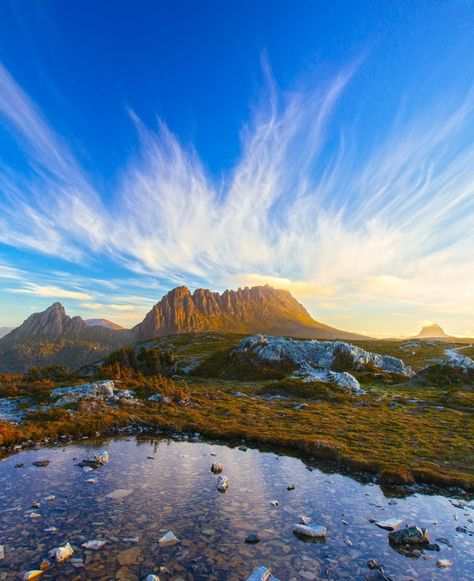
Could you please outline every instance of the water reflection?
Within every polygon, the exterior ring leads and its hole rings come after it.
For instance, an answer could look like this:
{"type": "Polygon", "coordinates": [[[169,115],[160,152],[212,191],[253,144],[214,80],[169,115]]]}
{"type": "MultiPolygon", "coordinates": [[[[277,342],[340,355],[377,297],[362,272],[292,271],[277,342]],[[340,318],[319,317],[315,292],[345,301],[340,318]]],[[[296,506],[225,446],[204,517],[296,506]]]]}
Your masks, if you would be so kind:
{"type": "Polygon", "coordinates": [[[0,462],[0,545],[5,545],[5,559],[0,562],[0,579],[19,579],[24,571],[37,568],[50,550],[69,541],[75,549],[75,560],[48,569],[41,579],[133,579],[140,580],[164,567],[161,579],[245,579],[256,566],[265,564],[281,579],[364,579],[368,573],[367,560],[377,559],[392,579],[453,579],[466,580],[474,578],[474,537],[465,532],[473,529],[474,503],[455,508],[448,497],[415,495],[397,500],[386,498],[378,486],[359,483],[345,476],[308,470],[298,459],[250,449],[246,452],[220,445],[156,440],[117,439],[93,444],[88,442],[62,447],[23,452],[0,462]],[[390,548],[387,532],[370,523],[371,518],[380,520],[395,516],[430,529],[432,541],[443,538],[439,552],[422,552],[408,557],[390,548]],[[328,527],[327,542],[308,543],[293,535],[292,530],[301,513],[311,518],[313,523],[328,527]],[[75,464],[104,448],[109,452],[111,462],[88,474],[75,464]],[[216,491],[217,476],[210,473],[213,460],[222,463],[231,485],[224,495],[216,491]],[[158,539],[171,529],[182,542],[167,548],[159,548],[158,539]],[[107,540],[103,548],[95,552],[82,549],[81,544],[92,539],[107,540]],[[435,567],[438,558],[452,559],[453,567],[447,571],[435,567]],[[243,543],[249,532],[258,532],[261,542],[253,545],[243,543]],[[39,502],[41,518],[30,518],[27,513],[34,502],[39,502]],[[50,460],[48,467],[34,467],[33,461],[50,460]],[[43,500],[50,495],[57,497],[53,502],[43,500]],[[287,491],[289,483],[295,483],[295,490],[287,491]],[[278,507],[270,505],[271,500],[278,500],[278,507]]]}

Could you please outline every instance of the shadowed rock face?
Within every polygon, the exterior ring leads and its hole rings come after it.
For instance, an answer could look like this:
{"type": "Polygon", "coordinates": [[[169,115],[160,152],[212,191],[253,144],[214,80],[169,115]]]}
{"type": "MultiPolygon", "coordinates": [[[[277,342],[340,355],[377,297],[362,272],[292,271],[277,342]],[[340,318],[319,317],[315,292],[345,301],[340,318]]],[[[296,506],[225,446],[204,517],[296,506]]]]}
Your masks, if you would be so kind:
{"type": "Polygon", "coordinates": [[[288,291],[275,289],[267,285],[235,290],[227,290],[221,294],[204,289],[196,289],[193,294],[184,286],[174,289],[162,298],[145,317],[144,321],[131,329],[136,340],[143,340],[163,335],[191,332],[210,331],[232,332],[247,334],[252,333],[281,334],[299,337],[330,338],[362,338],[361,336],[341,331],[315,321],[306,310],[288,291]]]}
{"type": "Polygon", "coordinates": [[[87,327],[81,317],[77,316],[72,318],[67,315],[63,306],[58,301],[42,312],[33,314],[25,320],[23,324],[9,333],[3,340],[9,340],[30,339],[42,337],[50,337],[54,338],[67,336],[70,337],[77,337],[87,327]]]}

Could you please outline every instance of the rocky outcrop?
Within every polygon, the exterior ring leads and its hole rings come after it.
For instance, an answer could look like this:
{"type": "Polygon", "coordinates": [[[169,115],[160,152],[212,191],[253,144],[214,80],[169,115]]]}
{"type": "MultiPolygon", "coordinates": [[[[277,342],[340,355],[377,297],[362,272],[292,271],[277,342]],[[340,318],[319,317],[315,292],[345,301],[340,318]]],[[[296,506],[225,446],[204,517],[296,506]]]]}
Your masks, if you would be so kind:
{"type": "Polygon", "coordinates": [[[400,359],[390,356],[373,353],[351,344],[340,341],[318,341],[314,340],[302,341],[280,337],[271,337],[260,335],[243,338],[238,347],[231,354],[241,354],[253,361],[257,366],[259,361],[276,365],[293,366],[293,376],[306,381],[319,381],[332,383],[348,389],[357,394],[362,393],[359,383],[349,371],[376,371],[382,373],[389,373],[408,378],[414,376],[413,371],[400,359]]]}
{"type": "Polygon", "coordinates": [[[217,331],[247,334],[252,333],[280,334],[298,337],[317,338],[362,338],[357,335],[335,329],[314,320],[305,309],[288,291],[276,289],[267,285],[235,290],[227,290],[221,294],[205,289],[197,289],[192,294],[187,287],[183,286],[172,290],[155,305],[142,322],[133,328],[132,332],[136,340],[144,340],[163,335],[191,332],[217,331]]]}

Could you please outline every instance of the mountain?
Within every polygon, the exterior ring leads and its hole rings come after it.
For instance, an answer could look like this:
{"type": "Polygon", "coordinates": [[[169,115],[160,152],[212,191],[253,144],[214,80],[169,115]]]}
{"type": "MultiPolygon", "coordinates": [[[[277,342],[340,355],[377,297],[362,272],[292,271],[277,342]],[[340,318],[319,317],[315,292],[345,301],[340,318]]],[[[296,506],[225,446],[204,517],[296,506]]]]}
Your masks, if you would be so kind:
{"type": "Polygon", "coordinates": [[[288,291],[276,289],[266,285],[236,290],[227,290],[221,294],[205,289],[197,289],[192,294],[186,286],[178,287],[169,292],[152,308],[143,321],[130,330],[136,340],[144,340],[163,335],[193,332],[216,331],[249,334],[261,333],[271,335],[287,335],[295,337],[336,339],[366,339],[366,337],[333,328],[314,320],[307,311],[288,291]]]}
{"type": "Polygon", "coordinates": [[[72,368],[91,363],[133,340],[127,331],[109,329],[99,326],[88,327],[83,319],[79,316],[71,317],[67,315],[64,308],[60,303],[56,302],[44,311],[39,313],[34,313],[19,326],[0,339],[0,373],[23,373],[32,367],[40,367],[54,364],[67,366],[72,368]]]}
{"type": "Polygon", "coordinates": [[[141,323],[130,329],[125,329],[105,319],[94,319],[84,320],[78,316],[70,317],[58,301],[42,312],[33,314],[18,327],[0,339],[0,373],[23,373],[31,367],[40,367],[55,364],[74,368],[93,363],[120,347],[139,341],[170,334],[211,331],[227,333],[281,335],[305,338],[330,339],[367,339],[367,337],[339,330],[314,320],[307,311],[288,291],[275,289],[267,285],[236,290],[227,290],[221,294],[205,289],[197,289],[192,294],[186,286],[178,287],[169,292],[154,306],[141,323]]]}
{"type": "Polygon", "coordinates": [[[13,342],[25,339],[44,338],[75,337],[79,336],[86,326],[82,318],[77,316],[72,318],[67,315],[64,308],[61,303],[56,302],[44,311],[39,313],[34,313],[23,322],[20,326],[13,330],[3,338],[3,341],[13,342]]]}
{"type": "Polygon", "coordinates": [[[110,329],[116,330],[120,330],[124,329],[123,327],[107,319],[97,318],[99,319],[88,319],[84,320],[86,326],[90,327],[97,326],[110,329]]]}
{"type": "Polygon", "coordinates": [[[0,327],[0,339],[10,332],[13,329],[10,327],[0,327]]]}
{"type": "Polygon", "coordinates": [[[444,331],[438,324],[430,324],[432,325],[425,326],[421,329],[420,333],[414,338],[447,338],[449,337],[444,331]]]}

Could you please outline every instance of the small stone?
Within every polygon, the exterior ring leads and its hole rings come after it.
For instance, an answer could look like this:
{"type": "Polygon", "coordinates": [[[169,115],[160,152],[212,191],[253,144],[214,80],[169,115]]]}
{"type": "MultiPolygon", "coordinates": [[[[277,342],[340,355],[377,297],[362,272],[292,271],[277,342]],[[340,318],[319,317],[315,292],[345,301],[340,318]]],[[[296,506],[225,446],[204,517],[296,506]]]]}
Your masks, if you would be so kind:
{"type": "Polygon", "coordinates": [[[138,547],[132,547],[120,552],[117,556],[118,560],[121,565],[129,565],[136,564],[140,557],[141,553],[141,549],[138,547]]]}
{"type": "Polygon", "coordinates": [[[31,508],[40,508],[41,504],[40,506],[40,502],[33,502],[31,506],[31,508]]]}
{"type": "Polygon", "coordinates": [[[260,541],[260,537],[255,533],[250,533],[246,536],[245,541],[245,543],[249,544],[253,544],[261,542],[260,541]]]}
{"type": "Polygon", "coordinates": [[[298,517],[301,524],[306,525],[308,525],[311,521],[312,519],[309,517],[303,515],[299,515],[299,517],[298,517]]]}
{"type": "Polygon", "coordinates": [[[89,484],[95,484],[97,483],[97,479],[95,478],[90,478],[85,481],[85,482],[89,484]]]}
{"type": "Polygon", "coordinates": [[[211,468],[211,470],[214,474],[218,474],[222,472],[224,468],[224,465],[220,463],[212,463],[211,468]]]}
{"type": "Polygon", "coordinates": [[[37,467],[45,467],[49,465],[50,461],[48,460],[40,460],[42,461],[37,461],[33,462],[33,465],[37,467]]]}
{"type": "Polygon", "coordinates": [[[327,534],[327,530],[326,527],[318,525],[311,525],[295,524],[293,530],[294,534],[310,538],[325,538],[327,534]]]}
{"type": "Polygon", "coordinates": [[[57,498],[53,495],[50,495],[46,497],[42,500],[46,501],[50,501],[49,502],[57,500],[55,499],[57,498]]]}
{"type": "Polygon", "coordinates": [[[91,540],[84,543],[81,546],[86,549],[91,550],[98,550],[103,547],[106,543],[108,541],[102,540],[91,540]]]}
{"type": "Polygon", "coordinates": [[[70,562],[72,566],[76,568],[80,568],[84,567],[84,563],[83,559],[79,558],[71,558],[70,562]]]}
{"type": "Polygon", "coordinates": [[[160,579],[157,575],[153,574],[149,574],[145,579],[145,581],[160,581],[160,579]]]}
{"type": "Polygon", "coordinates": [[[440,568],[447,568],[451,567],[453,563],[452,560],[446,559],[438,559],[436,565],[440,568]]]}
{"type": "Polygon", "coordinates": [[[45,570],[51,566],[51,562],[47,560],[43,560],[40,565],[40,569],[43,570],[45,570]]]}
{"type": "Polygon", "coordinates": [[[430,538],[429,533],[426,529],[417,526],[413,524],[409,524],[403,529],[394,531],[389,533],[389,542],[395,545],[407,545],[416,546],[429,545],[430,538]]]}
{"type": "Polygon", "coordinates": [[[278,500],[271,500],[270,503],[271,506],[276,507],[280,504],[279,503],[278,500]]]}
{"type": "Polygon", "coordinates": [[[383,529],[390,531],[396,530],[403,522],[403,519],[392,518],[391,519],[387,519],[382,521],[377,521],[375,522],[376,526],[377,526],[383,529]]]}
{"type": "Polygon", "coordinates": [[[3,560],[5,557],[5,549],[3,545],[0,545],[0,560],[3,560]]]}
{"type": "Polygon", "coordinates": [[[55,548],[49,551],[49,556],[55,559],[57,563],[63,562],[71,557],[74,552],[72,547],[69,543],[65,543],[67,544],[61,547],[55,548]]]}
{"type": "Polygon", "coordinates": [[[269,581],[273,579],[275,579],[272,575],[270,571],[270,570],[263,566],[261,566],[256,569],[253,572],[247,579],[246,581],[269,581]]]}
{"type": "Polygon", "coordinates": [[[371,570],[379,570],[381,569],[381,565],[376,560],[372,559],[367,562],[367,567],[371,570]]]}
{"type": "Polygon", "coordinates": [[[246,446],[242,445],[241,447],[240,445],[238,449],[241,451],[245,451],[244,452],[248,450],[248,448],[246,446]]]}
{"type": "Polygon", "coordinates": [[[229,481],[227,477],[222,475],[218,478],[217,484],[216,486],[218,491],[222,493],[226,491],[229,485],[229,481]]]}
{"type": "Polygon", "coordinates": [[[295,485],[292,483],[288,485],[287,488],[288,491],[291,491],[295,489],[295,485]]]}
{"type": "Polygon", "coordinates": [[[175,544],[179,542],[179,540],[174,534],[172,531],[169,531],[159,539],[159,546],[162,547],[167,547],[175,544]]]}
{"type": "Polygon", "coordinates": [[[31,511],[33,512],[28,513],[28,516],[32,519],[39,519],[41,518],[41,514],[36,512],[31,511]]]}
{"type": "Polygon", "coordinates": [[[40,570],[30,570],[32,571],[25,572],[23,576],[23,581],[30,581],[39,577],[44,574],[44,571],[40,570]]]}

